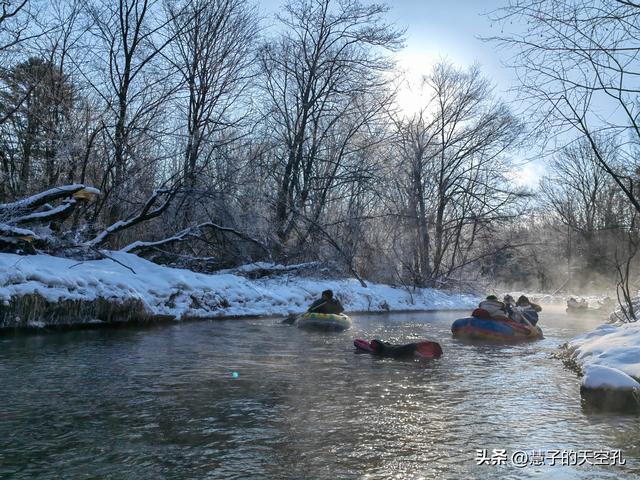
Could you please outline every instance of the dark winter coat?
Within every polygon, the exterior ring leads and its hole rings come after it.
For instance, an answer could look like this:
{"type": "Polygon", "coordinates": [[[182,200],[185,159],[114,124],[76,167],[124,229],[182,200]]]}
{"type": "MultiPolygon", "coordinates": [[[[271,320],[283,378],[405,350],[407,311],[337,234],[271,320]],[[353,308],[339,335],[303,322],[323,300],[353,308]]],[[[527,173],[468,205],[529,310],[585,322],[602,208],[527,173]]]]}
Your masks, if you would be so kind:
{"type": "Polygon", "coordinates": [[[343,313],[344,309],[340,301],[334,298],[328,299],[321,298],[313,302],[309,307],[308,312],[320,313],[327,314],[338,314],[343,313]]]}

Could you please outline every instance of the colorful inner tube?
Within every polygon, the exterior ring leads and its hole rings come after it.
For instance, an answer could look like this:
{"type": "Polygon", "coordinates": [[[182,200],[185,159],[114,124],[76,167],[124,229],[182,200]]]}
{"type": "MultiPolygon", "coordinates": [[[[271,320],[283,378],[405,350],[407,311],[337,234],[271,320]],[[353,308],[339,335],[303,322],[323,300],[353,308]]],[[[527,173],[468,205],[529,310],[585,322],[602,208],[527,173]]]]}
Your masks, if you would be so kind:
{"type": "Polygon", "coordinates": [[[535,340],[543,338],[542,330],[536,326],[531,326],[510,320],[495,320],[483,319],[475,317],[468,317],[454,321],[451,328],[454,337],[479,340],[502,341],[518,341],[535,340]]]}
{"type": "Polygon", "coordinates": [[[351,327],[351,320],[347,315],[342,314],[305,313],[299,318],[296,323],[299,328],[306,329],[330,331],[342,331],[351,327]]]}

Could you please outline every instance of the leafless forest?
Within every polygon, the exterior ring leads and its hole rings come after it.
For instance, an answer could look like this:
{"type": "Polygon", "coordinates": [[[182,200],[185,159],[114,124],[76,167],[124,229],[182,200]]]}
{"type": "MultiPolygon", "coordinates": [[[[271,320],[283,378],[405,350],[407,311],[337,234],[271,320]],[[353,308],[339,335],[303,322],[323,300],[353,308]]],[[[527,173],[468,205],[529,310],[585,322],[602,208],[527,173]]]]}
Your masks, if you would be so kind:
{"type": "Polygon", "coordinates": [[[388,6],[349,0],[301,0],[282,5],[276,19],[262,17],[257,5],[247,0],[2,0],[0,16],[0,249],[10,252],[86,256],[122,249],[165,264],[209,272],[250,262],[307,263],[367,280],[403,285],[471,289],[480,284],[554,292],[614,290],[634,318],[631,299],[637,292],[640,141],[639,103],[640,5],[632,1],[512,1],[485,20],[504,25],[503,34],[489,40],[517,75],[516,103],[499,96],[493,82],[477,65],[456,65],[444,60],[431,67],[420,86],[424,107],[409,115],[394,102],[402,81],[393,56],[403,48],[403,26],[391,24],[388,6]],[[513,181],[525,158],[545,158],[547,171],[538,185],[513,181]]]}

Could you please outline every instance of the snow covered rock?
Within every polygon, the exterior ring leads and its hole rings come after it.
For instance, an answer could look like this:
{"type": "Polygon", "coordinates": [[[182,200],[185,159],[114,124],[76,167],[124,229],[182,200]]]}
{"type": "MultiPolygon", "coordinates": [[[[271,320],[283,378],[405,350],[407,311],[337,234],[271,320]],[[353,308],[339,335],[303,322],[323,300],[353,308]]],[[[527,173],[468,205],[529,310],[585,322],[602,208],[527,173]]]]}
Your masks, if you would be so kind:
{"type": "Polygon", "coordinates": [[[600,409],[611,410],[640,410],[640,383],[630,376],[620,370],[600,365],[590,365],[586,369],[580,388],[581,394],[587,403],[600,409]]]}
{"type": "Polygon", "coordinates": [[[587,389],[640,389],[640,383],[630,376],[619,370],[601,365],[591,365],[586,368],[586,371],[581,383],[581,387],[587,389]]]}

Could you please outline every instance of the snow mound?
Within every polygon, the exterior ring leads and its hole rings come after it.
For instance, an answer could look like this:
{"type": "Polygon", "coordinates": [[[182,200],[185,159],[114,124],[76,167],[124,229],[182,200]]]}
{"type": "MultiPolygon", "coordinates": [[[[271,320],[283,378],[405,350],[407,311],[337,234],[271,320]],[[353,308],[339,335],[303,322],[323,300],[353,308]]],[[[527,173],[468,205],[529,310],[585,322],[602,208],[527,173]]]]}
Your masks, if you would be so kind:
{"type": "Polygon", "coordinates": [[[590,389],[598,389],[602,388],[615,389],[640,389],[640,384],[630,376],[620,370],[600,365],[589,365],[586,369],[582,382],[582,387],[590,389]]]}
{"type": "Polygon", "coordinates": [[[568,342],[568,348],[572,353],[572,357],[586,373],[590,367],[597,366],[606,367],[622,373],[636,379],[640,379],[640,323],[627,323],[614,325],[608,324],[600,326],[592,331],[574,338],[568,342]]]}

